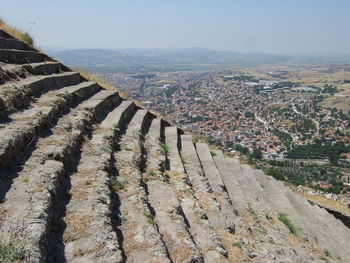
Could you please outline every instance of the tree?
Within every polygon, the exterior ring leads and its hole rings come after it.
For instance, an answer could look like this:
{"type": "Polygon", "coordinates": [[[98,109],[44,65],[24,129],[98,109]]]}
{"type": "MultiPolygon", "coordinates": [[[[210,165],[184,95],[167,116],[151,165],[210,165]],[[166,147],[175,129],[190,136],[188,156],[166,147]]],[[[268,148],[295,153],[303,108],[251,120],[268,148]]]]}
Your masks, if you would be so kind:
{"type": "Polygon", "coordinates": [[[245,155],[249,154],[249,149],[239,144],[236,144],[235,149],[245,155]]]}
{"type": "Polygon", "coordinates": [[[245,113],[245,117],[249,118],[253,118],[254,120],[255,116],[254,113],[250,111],[248,111],[245,113]]]}
{"type": "Polygon", "coordinates": [[[251,155],[253,157],[251,158],[258,159],[262,159],[262,155],[263,157],[261,150],[256,148],[254,148],[251,155]]]}

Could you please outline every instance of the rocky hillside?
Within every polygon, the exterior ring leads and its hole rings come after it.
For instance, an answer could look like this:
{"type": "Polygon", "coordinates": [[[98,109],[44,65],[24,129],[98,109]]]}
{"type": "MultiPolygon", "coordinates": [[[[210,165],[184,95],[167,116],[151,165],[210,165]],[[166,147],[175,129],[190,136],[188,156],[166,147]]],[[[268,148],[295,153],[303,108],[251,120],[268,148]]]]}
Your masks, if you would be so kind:
{"type": "Polygon", "coordinates": [[[219,151],[210,151],[208,145],[201,143],[193,143],[192,137],[146,110],[136,106],[134,102],[122,99],[116,91],[106,90],[97,84],[84,79],[81,75],[0,30],[0,262],[178,262],[350,262],[350,231],[343,224],[317,205],[312,205],[279,182],[247,165],[242,165],[235,159],[227,158],[219,151]]]}

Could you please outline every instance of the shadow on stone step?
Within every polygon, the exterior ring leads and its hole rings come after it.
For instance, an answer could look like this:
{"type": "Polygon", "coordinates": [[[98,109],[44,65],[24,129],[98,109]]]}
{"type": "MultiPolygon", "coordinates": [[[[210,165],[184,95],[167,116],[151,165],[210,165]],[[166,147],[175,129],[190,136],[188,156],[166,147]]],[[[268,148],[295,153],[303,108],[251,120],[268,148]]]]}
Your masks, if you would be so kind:
{"type": "MultiPolygon", "coordinates": [[[[115,191],[111,190],[111,209],[112,215],[111,219],[112,223],[112,227],[117,236],[118,240],[118,243],[121,251],[122,257],[124,262],[127,262],[127,258],[124,250],[123,249],[123,245],[124,239],[123,234],[119,227],[124,219],[124,218],[120,211],[120,207],[121,203],[118,195],[115,191]]],[[[114,177],[118,178],[119,174],[115,164],[116,162],[114,155],[112,155],[110,171],[110,174],[114,177]]]]}
{"type": "MultiPolygon", "coordinates": [[[[6,195],[12,186],[14,179],[17,178],[24,168],[26,163],[32,155],[35,150],[37,149],[36,146],[37,141],[41,138],[42,139],[47,138],[53,134],[48,126],[47,129],[45,129],[38,134],[35,133],[32,137],[28,139],[29,143],[24,147],[24,149],[5,165],[0,171],[0,202],[4,202],[6,199],[6,195]]],[[[58,117],[54,121],[56,124],[58,117]]]]}
{"type": "Polygon", "coordinates": [[[47,262],[52,263],[66,263],[65,252],[64,237],[64,233],[66,229],[67,225],[63,219],[66,214],[66,209],[71,199],[71,195],[69,193],[72,187],[70,177],[73,173],[77,172],[77,165],[79,164],[81,157],[81,151],[80,147],[75,147],[78,149],[76,153],[67,160],[65,160],[65,166],[67,167],[66,174],[60,188],[57,193],[51,215],[50,216],[51,220],[50,225],[51,227],[48,233],[48,253],[47,262]]]}

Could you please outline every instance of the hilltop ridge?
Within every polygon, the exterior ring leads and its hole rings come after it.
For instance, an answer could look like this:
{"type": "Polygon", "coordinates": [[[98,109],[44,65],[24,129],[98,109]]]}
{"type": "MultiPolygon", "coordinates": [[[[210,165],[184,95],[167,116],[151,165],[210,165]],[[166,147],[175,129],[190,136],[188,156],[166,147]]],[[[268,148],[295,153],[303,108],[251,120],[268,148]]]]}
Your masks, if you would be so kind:
{"type": "Polygon", "coordinates": [[[192,136],[132,102],[121,97],[117,90],[107,90],[25,43],[0,30],[0,249],[0,262],[200,262],[350,262],[350,253],[348,246],[350,239],[350,230],[326,210],[310,203],[273,178],[218,151],[211,151],[206,143],[194,143],[192,136]]]}

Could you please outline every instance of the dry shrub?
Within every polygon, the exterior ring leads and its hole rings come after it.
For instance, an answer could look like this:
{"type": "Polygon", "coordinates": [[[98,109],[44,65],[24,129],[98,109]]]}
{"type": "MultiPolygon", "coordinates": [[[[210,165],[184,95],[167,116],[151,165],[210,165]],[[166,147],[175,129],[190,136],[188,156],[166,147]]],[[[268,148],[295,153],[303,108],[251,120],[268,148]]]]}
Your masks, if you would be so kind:
{"type": "Polygon", "coordinates": [[[18,27],[8,25],[5,21],[0,18],[0,29],[20,40],[33,47],[34,47],[34,40],[32,36],[29,33],[25,32],[21,29],[17,28],[18,27]]]}

